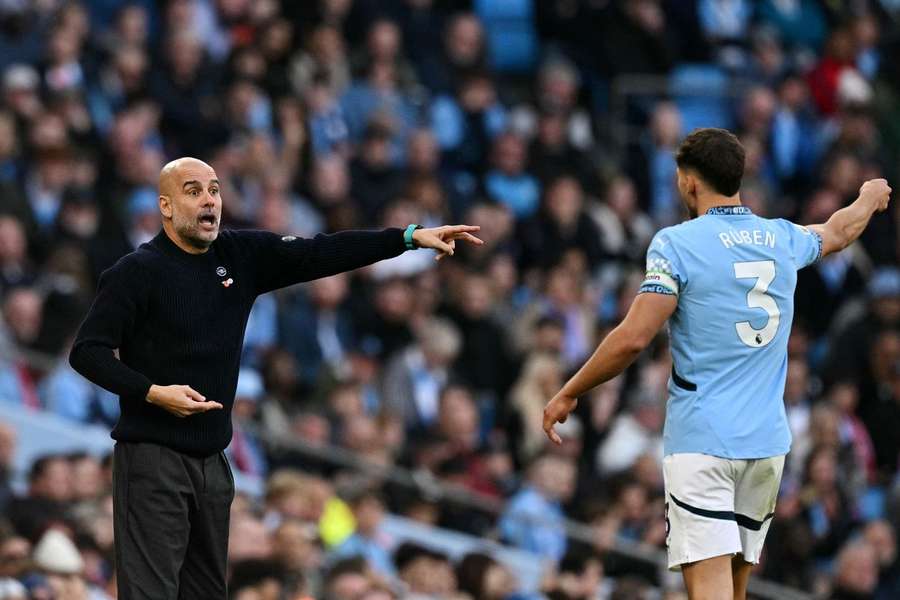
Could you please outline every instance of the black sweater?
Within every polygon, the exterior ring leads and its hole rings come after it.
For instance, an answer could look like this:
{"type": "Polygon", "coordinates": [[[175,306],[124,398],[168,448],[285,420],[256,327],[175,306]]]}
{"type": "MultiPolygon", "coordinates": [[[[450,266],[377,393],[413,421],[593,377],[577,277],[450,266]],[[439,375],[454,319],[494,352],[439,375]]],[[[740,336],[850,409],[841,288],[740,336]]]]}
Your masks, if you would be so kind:
{"type": "Polygon", "coordinates": [[[374,232],[350,231],[306,239],[258,231],[222,231],[206,253],[195,255],[184,252],[162,232],[101,274],[96,298],[77,335],[69,360],[74,369],[91,381],[120,396],[121,416],[111,435],[115,440],[154,442],[185,453],[204,456],[224,450],[233,436],[230,415],[236,387],[244,330],[256,296],[278,288],[358,268],[402,253],[405,249],[402,229],[388,229],[374,232]],[[222,403],[223,408],[180,418],[146,401],[150,385],[187,384],[207,398],[222,403]]]}

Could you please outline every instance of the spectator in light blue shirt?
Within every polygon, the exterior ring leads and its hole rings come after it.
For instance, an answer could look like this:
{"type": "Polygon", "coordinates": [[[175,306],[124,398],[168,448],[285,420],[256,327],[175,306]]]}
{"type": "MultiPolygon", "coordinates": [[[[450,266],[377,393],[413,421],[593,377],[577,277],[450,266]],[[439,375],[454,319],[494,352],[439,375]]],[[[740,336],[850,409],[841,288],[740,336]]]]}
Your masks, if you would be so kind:
{"type": "Polygon", "coordinates": [[[44,407],[57,415],[83,423],[101,424],[112,427],[117,423],[120,410],[118,396],[107,391],[93,384],[75,372],[67,361],[60,361],[58,365],[44,380],[38,388],[38,394],[44,407]]]}
{"type": "Polygon", "coordinates": [[[808,176],[813,168],[815,155],[814,141],[815,137],[814,123],[809,108],[809,94],[804,80],[798,76],[787,76],[781,84],[778,91],[779,101],[773,118],[771,136],[772,157],[776,173],[780,180],[785,181],[801,176],[808,176]]]}
{"type": "Polygon", "coordinates": [[[485,187],[489,196],[508,207],[517,219],[525,219],[535,214],[540,204],[541,189],[538,180],[525,170],[527,162],[527,150],[524,140],[516,134],[506,133],[496,140],[493,153],[494,168],[486,174],[485,187]]]}
{"type": "Polygon", "coordinates": [[[393,540],[380,529],[385,510],[383,501],[378,494],[370,490],[365,490],[349,500],[355,521],[355,531],[334,549],[330,558],[332,562],[356,556],[363,557],[372,569],[379,574],[389,578],[395,578],[396,572],[391,555],[393,540]]]}
{"type": "Polygon", "coordinates": [[[547,454],[536,459],[530,466],[527,483],[511,500],[501,518],[499,525],[503,541],[516,547],[536,554],[550,561],[557,562],[564,556],[567,546],[564,512],[562,506],[574,493],[576,478],[576,469],[573,462],[563,457],[547,454]]]}
{"type": "Polygon", "coordinates": [[[417,111],[409,96],[402,92],[397,79],[396,67],[392,64],[375,62],[369,66],[366,78],[353,83],[340,100],[341,111],[348,128],[349,138],[353,141],[361,141],[369,125],[375,121],[386,125],[394,133],[391,145],[392,163],[397,164],[403,162],[407,138],[417,123],[417,111]]]}
{"type": "Polygon", "coordinates": [[[462,81],[455,96],[443,95],[437,97],[431,105],[430,118],[432,129],[447,163],[452,169],[480,173],[484,166],[491,141],[505,129],[508,120],[506,111],[497,98],[496,90],[490,78],[482,74],[474,74],[462,81]]]}

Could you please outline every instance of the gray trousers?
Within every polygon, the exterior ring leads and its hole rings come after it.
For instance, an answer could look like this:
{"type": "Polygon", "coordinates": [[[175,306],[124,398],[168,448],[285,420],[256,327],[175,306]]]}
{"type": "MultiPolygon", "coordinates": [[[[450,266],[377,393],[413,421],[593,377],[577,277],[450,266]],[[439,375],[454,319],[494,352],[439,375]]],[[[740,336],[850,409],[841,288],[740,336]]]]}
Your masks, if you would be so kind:
{"type": "Polygon", "coordinates": [[[225,600],[227,596],[226,574],[230,508],[234,495],[234,484],[230,466],[222,452],[206,457],[193,457],[153,443],[116,442],[113,466],[114,535],[118,600],[225,600]]]}

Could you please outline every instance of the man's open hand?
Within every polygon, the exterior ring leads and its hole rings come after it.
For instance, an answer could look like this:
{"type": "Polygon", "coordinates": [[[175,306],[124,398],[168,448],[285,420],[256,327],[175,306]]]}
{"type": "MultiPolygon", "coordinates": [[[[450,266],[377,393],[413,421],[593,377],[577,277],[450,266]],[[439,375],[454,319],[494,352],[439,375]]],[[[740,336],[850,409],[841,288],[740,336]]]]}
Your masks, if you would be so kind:
{"type": "Polygon", "coordinates": [[[222,409],[223,407],[220,403],[213,401],[207,401],[205,397],[188,385],[174,385],[164,386],[152,385],[147,395],[147,401],[158,406],[179,417],[183,417],[215,409],[222,409]]]}
{"type": "Polygon", "coordinates": [[[549,439],[558,445],[561,444],[562,440],[554,428],[555,424],[565,422],[570,414],[577,406],[578,400],[560,393],[550,400],[543,412],[543,428],[549,439]]]}
{"type": "Polygon", "coordinates": [[[419,248],[431,248],[440,252],[434,259],[439,260],[446,256],[454,255],[456,240],[463,240],[480,246],[484,242],[472,234],[480,230],[480,226],[460,225],[449,225],[433,228],[427,228],[419,229],[413,232],[413,241],[419,248]]]}

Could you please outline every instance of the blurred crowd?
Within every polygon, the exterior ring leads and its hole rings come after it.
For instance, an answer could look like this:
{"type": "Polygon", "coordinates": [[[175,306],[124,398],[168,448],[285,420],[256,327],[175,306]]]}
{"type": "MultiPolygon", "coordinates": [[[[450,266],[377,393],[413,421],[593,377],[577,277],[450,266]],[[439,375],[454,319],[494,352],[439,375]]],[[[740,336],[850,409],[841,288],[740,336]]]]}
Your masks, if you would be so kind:
{"type": "MultiPolygon", "coordinates": [[[[900,174],[900,1],[893,0],[201,0],[2,0],[0,9],[0,401],[55,413],[73,423],[114,424],[118,399],[78,377],[64,359],[102,271],[160,230],[155,182],[165,161],[189,154],[210,162],[221,180],[225,226],[309,236],[321,231],[458,222],[480,225],[485,246],[464,248],[438,264],[424,251],[260,297],[248,321],[229,456],[235,471],[265,479],[264,497],[237,496],[233,509],[230,556],[233,597],[242,600],[315,597],[338,600],[441,599],[633,599],[662,597],[657,573],[616,553],[619,539],[662,548],[666,529],[660,465],[666,382],[671,366],[664,333],[629,371],[583,398],[558,447],[548,445],[539,426],[542,407],[626,311],[642,278],[645,247],[657,229],[683,219],[675,185],[673,150],[691,126],[720,125],[734,129],[748,150],[742,200],[758,214],[816,224],[853,199],[863,180],[900,174]],[[386,513],[492,539],[538,555],[548,567],[543,596],[522,594],[510,569],[487,552],[452,558],[434,547],[394,540],[381,529],[386,513]],[[388,483],[380,474],[395,466],[469,492],[479,502],[449,503],[429,487],[388,483]],[[367,461],[366,478],[327,460],[335,447],[367,461]],[[313,454],[272,441],[299,439],[313,454]]],[[[833,599],[900,598],[896,540],[900,519],[900,295],[896,208],[876,216],[859,243],[800,272],[784,402],[795,440],[759,575],[833,599]]],[[[0,425],[0,598],[106,599],[114,595],[109,460],[83,454],[46,456],[32,465],[23,490],[12,486],[16,431],[0,425]]]]}

